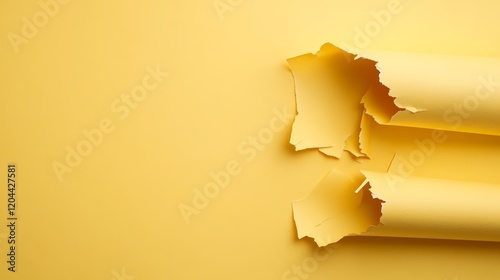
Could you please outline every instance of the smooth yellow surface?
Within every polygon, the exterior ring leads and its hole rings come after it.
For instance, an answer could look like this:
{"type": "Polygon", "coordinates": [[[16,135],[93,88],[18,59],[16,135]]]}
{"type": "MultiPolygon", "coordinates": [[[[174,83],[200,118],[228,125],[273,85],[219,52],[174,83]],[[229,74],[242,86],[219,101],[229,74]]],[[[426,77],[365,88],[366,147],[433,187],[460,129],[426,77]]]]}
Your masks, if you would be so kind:
{"type": "MultiPolygon", "coordinates": [[[[2,1],[0,22],[2,74],[0,82],[0,121],[1,135],[0,178],[7,178],[6,164],[16,162],[18,169],[18,260],[16,273],[8,272],[5,260],[0,262],[0,279],[132,279],[213,279],[341,279],[496,279],[499,274],[500,245],[496,243],[385,238],[348,238],[331,252],[318,252],[312,240],[297,240],[291,210],[291,201],[307,195],[315,184],[337,163],[331,158],[314,151],[295,152],[289,141],[292,121],[287,118],[295,108],[293,79],[286,65],[287,58],[314,51],[325,42],[362,48],[485,56],[499,56],[498,5],[495,1],[400,1],[388,24],[363,41],[356,34],[374,21],[374,15],[394,4],[390,1],[220,1],[181,1],[91,1],[67,1],[16,53],[7,35],[11,32],[21,35],[24,16],[29,20],[42,9],[37,1],[2,1]],[[86,139],[81,130],[101,129],[102,120],[110,120],[115,129],[104,135],[101,143],[60,181],[53,169],[53,162],[65,163],[68,145],[73,148],[86,139]],[[230,183],[187,223],[179,210],[180,205],[193,205],[194,188],[200,191],[214,180],[209,173],[218,174],[231,171],[230,183]],[[113,112],[112,105],[121,105],[121,94],[129,95],[157,65],[168,74],[129,114],[113,112]],[[259,135],[269,143],[253,142],[259,135]]],[[[0,206],[0,253],[6,259],[6,191],[2,186],[0,206]]],[[[477,165],[463,163],[462,168],[475,169],[477,165]]],[[[421,168],[435,169],[425,163],[421,168]]]]}

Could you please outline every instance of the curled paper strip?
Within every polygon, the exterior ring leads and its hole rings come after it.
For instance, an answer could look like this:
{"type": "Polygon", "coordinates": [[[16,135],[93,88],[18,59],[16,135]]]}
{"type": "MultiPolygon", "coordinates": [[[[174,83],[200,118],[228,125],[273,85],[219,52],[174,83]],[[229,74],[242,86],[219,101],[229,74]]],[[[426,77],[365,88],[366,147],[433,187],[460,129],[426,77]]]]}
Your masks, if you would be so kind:
{"type": "Polygon", "coordinates": [[[288,60],[294,78],[297,112],[290,141],[298,150],[315,148],[337,161],[334,167],[306,198],[293,203],[293,211],[299,237],[313,237],[320,247],[335,242],[349,235],[367,235],[500,241],[500,203],[500,180],[492,168],[477,166],[500,163],[500,84],[500,59],[496,58],[454,56],[395,52],[369,51],[353,54],[326,43],[318,53],[299,56],[288,60]]]}
{"type": "Polygon", "coordinates": [[[294,217],[297,224],[299,237],[312,236],[320,247],[336,242],[345,236],[363,235],[368,236],[405,237],[422,238],[500,241],[500,185],[412,176],[407,178],[396,187],[392,184],[395,174],[366,171],[362,171],[367,180],[360,184],[349,179],[347,175],[334,171],[314,189],[308,198],[293,203],[294,217]],[[359,193],[350,191],[352,184],[358,184],[359,193]]]}
{"type": "Polygon", "coordinates": [[[290,142],[299,150],[310,148],[318,148],[326,154],[338,157],[344,148],[359,157],[362,153],[362,140],[360,152],[357,141],[361,130],[360,125],[364,110],[380,124],[427,128],[494,135],[500,135],[500,95],[494,93],[500,85],[493,77],[500,77],[500,59],[479,57],[457,57],[441,55],[391,52],[371,52],[365,51],[360,55],[354,55],[329,44],[325,44],[317,54],[308,54],[289,59],[288,62],[295,79],[297,108],[298,114],[294,123],[290,142]]]}

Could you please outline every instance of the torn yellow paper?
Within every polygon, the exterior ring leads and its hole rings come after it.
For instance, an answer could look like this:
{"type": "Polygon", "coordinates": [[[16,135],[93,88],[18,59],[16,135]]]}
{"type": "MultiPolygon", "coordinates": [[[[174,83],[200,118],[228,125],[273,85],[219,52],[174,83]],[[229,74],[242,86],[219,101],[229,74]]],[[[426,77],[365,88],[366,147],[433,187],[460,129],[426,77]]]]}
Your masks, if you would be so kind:
{"type": "Polygon", "coordinates": [[[310,148],[320,148],[327,154],[338,157],[348,138],[358,132],[361,113],[364,108],[358,104],[363,104],[368,114],[372,115],[377,122],[384,124],[416,127],[485,134],[500,135],[500,95],[496,94],[500,87],[500,59],[496,58],[450,56],[445,55],[374,51],[364,51],[356,56],[329,44],[324,44],[316,55],[308,54],[289,59],[288,63],[294,76],[296,97],[298,114],[294,123],[290,142],[299,150],[310,148]]]}
{"type": "Polygon", "coordinates": [[[376,62],[366,59],[355,59],[354,55],[346,52],[330,44],[325,44],[317,54],[307,54],[287,60],[295,78],[295,90],[298,113],[294,123],[290,142],[299,150],[311,148],[319,148],[323,153],[339,158],[344,148],[357,156],[363,156],[357,143],[359,138],[361,118],[363,110],[361,99],[370,86],[378,81],[378,72],[372,71],[376,62]],[[364,77],[360,81],[359,77],[364,77]]]}
{"type": "Polygon", "coordinates": [[[396,174],[367,171],[361,171],[367,179],[356,181],[346,174],[333,170],[315,188],[307,198],[293,203],[294,218],[296,222],[299,238],[306,236],[312,237],[319,246],[325,246],[338,241],[347,236],[378,236],[488,241],[500,241],[500,185],[413,176],[404,178],[396,174]]]}
{"type": "Polygon", "coordinates": [[[456,56],[398,52],[364,51],[358,56],[368,58],[377,62],[376,66],[380,73],[380,81],[382,85],[373,88],[364,98],[365,106],[369,114],[373,115],[378,122],[386,124],[485,134],[500,135],[500,93],[500,59],[496,58],[456,56]],[[390,95],[395,98],[394,104],[405,110],[395,112],[391,110],[389,102],[385,99],[387,87],[390,95]]]}
{"type": "Polygon", "coordinates": [[[363,52],[356,56],[326,43],[316,55],[309,54],[288,60],[294,78],[298,114],[292,129],[291,143],[298,149],[317,148],[323,153],[339,158],[339,166],[335,166],[306,198],[293,203],[293,211],[299,237],[312,237],[320,247],[335,242],[348,235],[373,235],[498,241],[500,212],[495,207],[480,209],[482,196],[478,195],[473,201],[461,202],[484,188],[489,195],[500,199],[494,187],[500,190],[500,181],[489,167],[474,169],[469,166],[495,166],[500,164],[500,136],[500,97],[495,93],[500,86],[496,80],[500,75],[500,59],[389,52],[363,52]],[[449,211],[454,207],[461,207],[456,217],[449,211]],[[340,157],[343,150],[350,152],[354,157],[340,157]],[[431,203],[425,213],[417,207],[427,207],[427,202],[431,203]],[[406,187],[407,191],[399,193],[393,190],[406,187]],[[452,194],[455,184],[461,193],[452,194]],[[383,181],[380,177],[393,179],[393,183],[383,181]],[[493,227],[485,227],[489,223],[496,223],[493,227]],[[404,205],[415,207],[403,210],[404,205]],[[361,60],[364,66],[357,66],[361,60]],[[416,187],[421,183],[425,188],[416,187]],[[432,195],[432,200],[424,198],[432,195]],[[405,215],[415,215],[406,219],[405,215]],[[420,197],[421,201],[413,200],[420,197]]]}
{"type": "Polygon", "coordinates": [[[382,200],[382,215],[380,221],[382,225],[371,228],[369,233],[359,233],[365,235],[428,238],[471,240],[500,241],[500,189],[500,185],[422,177],[412,176],[404,178],[395,174],[366,171],[361,172],[366,176],[373,197],[382,200]]]}
{"type": "Polygon", "coordinates": [[[307,236],[312,237],[319,246],[324,246],[333,243],[350,234],[355,234],[366,231],[369,227],[379,224],[380,212],[380,201],[372,198],[370,192],[366,189],[365,191],[356,193],[355,191],[362,181],[363,177],[354,178],[345,173],[333,169],[314,189],[307,198],[293,203],[293,208],[294,218],[297,225],[297,230],[299,238],[307,236]]]}

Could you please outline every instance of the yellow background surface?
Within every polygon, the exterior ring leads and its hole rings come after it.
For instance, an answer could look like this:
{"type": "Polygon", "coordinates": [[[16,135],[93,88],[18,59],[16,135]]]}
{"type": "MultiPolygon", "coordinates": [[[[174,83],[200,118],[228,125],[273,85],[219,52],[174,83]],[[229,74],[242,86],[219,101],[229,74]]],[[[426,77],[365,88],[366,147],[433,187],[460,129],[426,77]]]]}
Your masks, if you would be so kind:
{"type": "Polygon", "coordinates": [[[32,23],[44,8],[36,1],[5,1],[1,3],[0,32],[1,81],[0,86],[0,176],[2,183],[0,194],[0,279],[294,279],[498,279],[500,275],[500,243],[359,237],[346,239],[326,253],[318,254],[312,240],[297,240],[290,201],[305,197],[335,162],[315,150],[296,152],[290,143],[291,119],[280,129],[271,130],[278,111],[295,112],[293,78],[286,64],[287,58],[315,51],[325,42],[361,48],[500,57],[499,3],[491,0],[475,1],[303,1],[222,0],[188,1],[69,1],[59,4],[47,21],[19,45],[12,44],[9,34],[23,35],[24,17],[32,23]],[[7,271],[7,166],[10,162],[17,164],[17,273],[7,271]],[[224,171],[229,163],[237,163],[239,172],[187,224],[179,209],[181,205],[191,205],[196,192],[213,180],[209,173],[224,171]],[[82,132],[97,129],[104,119],[109,119],[114,129],[77,164],[59,180],[53,167],[54,161],[65,165],[68,146],[73,149],[86,138],[82,132]],[[112,104],[144,81],[149,67],[170,73],[126,116],[115,111],[112,104]],[[381,10],[388,10],[391,4],[400,7],[383,26],[375,20],[381,10]],[[252,138],[266,133],[269,142],[252,147],[252,138]],[[360,45],[359,32],[366,33],[366,27],[373,33],[360,45]]]}

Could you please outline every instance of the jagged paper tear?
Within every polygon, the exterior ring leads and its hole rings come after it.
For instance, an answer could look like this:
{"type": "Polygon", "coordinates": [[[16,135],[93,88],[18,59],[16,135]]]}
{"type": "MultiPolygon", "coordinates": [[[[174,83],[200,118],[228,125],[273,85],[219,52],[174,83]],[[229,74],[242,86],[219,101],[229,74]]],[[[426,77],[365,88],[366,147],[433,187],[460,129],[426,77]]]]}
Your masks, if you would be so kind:
{"type": "Polygon", "coordinates": [[[346,52],[330,44],[325,44],[317,54],[308,54],[289,59],[288,63],[294,76],[297,108],[298,113],[294,122],[290,142],[299,150],[317,148],[325,154],[339,158],[344,149],[356,156],[366,155],[361,151],[359,142],[361,130],[360,128],[362,116],[364,109],[361,100],[369,88],[378,81],[378,73],[375,69],[375,62],[364,58],[355,59],[355,55],[346,52]]]}
{"type": "Polygon", "coordinates": [[[375,126],[386,125],[500,136],[500,95],[496,94],[500,86],[500,58],[462,57],[428,54],[364,51],[356,55],[340,49],[330,44],[324,44],[317,54],[308,54],[288,59],[294,77],[297,112],[290,141],[298,150],[317,148],[324,154],[338,158],[344,163],[357,162],[356,157],[368,159],[375,163],[384,163],[386,172],[360,171],[364,165],[351,165],[347,172],[334,167],[306,198],[293,203],[293,212],[299,238],[307,236],[314,238],[319,246],[330,244],[350,235],[372,235],[500,241],[500,207],[495,206],[493,201],[500,200],[500,186],[443,179],[412,177],[402,177],[391,172],[390,164],[371,156],[373,143],[369,133],[375,126]],[[344,150],[350,152],[355,158],[340,157],[344,150]],[[427,198],[435,194],[439,199],[427,198]],[[480,200],[487,201],[485,207],[480,200]],[[426,212],[423,217],[418,212],[426,212]]]}
{"type": "Polygon", "coordinates": [[[412,176],[404,178],[395,174],[367,171],[361,171],[367,180],[361,182],[337,171],[331,171],[307,198],[293,203],[294,218],[296,222],[299,238],[307,236],[313,238],[319,246],[325,246],[338,241],[347,236],[377,236],[446,239],[492,241],[500,241],[500,185],[412,176]],[[352,190],[357,186],[358,193],[352,190]]]}
{"type": "Polygon", "coordinates": [[[368,156],[360,147],[364,145],[362,140],[367,137],[360,128],[363,111],[372,116],[379,124],[426,128],[493,135],[500,135],[500,93],[500,58],[458,57],[444,55],[374,51],[365,51],[356,55],[343,50],[328,43],[323,45],[318,53],[299,56],[287,60],[294,77],[297,109],[297,115],[293,124],[290,142],[299,150],[317,148],[325,154],[339,158],[344,149],[357,157],[368,156]]]}

